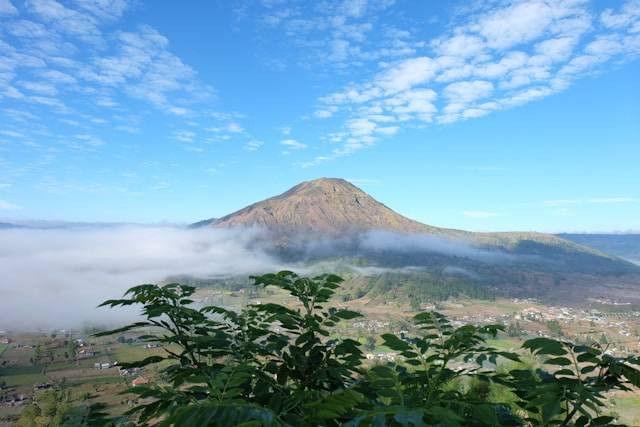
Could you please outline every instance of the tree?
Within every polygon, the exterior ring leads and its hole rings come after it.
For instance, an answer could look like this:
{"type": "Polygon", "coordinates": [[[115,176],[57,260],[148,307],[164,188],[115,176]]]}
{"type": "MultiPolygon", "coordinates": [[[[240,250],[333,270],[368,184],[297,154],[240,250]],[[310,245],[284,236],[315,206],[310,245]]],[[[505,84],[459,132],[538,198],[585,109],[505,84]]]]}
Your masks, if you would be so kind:
{"type": "Polygon", "coordinates": [[[34,358],[35,364],[38,364],[39,363],[41,358],[42,358],[42,348],[41,344],[38,343],[35,348],[34,353],[34,358]]]}
{"type": "Polygon", "coordinates": [[[57,427],[65,425],[65,421],[71,409],[68,396],[64,392],[57,390],[46,390],[36,395],[33,403],[25,407],[15,425],[18,427],[45,426],[57,427]]]}
{"type": "Polygon", "coordinates": [[[359,313],[326,305],[343,279],[334,275],[322,275],[310,278],[285,271],[253,278],[256,286],[281,288],[297,300],[295,308],[271,303],[250,306],[239,313],[215,306],[192,308],[194,288],[178,284],[160,286],[149,284],[132,287],[122,299],[107,301],[101,305],[114,307],[139,304],[146,319],[114,330],[96,334],[101,337],[143,328],[155,331],[139,338],[144,341],[161,343],[166,353],[123,365],[124,369],[162,363],[163,383],[132,387],[129,391],[146,403],[133,407],[126,415],[140,423],[157,422],[162,426],[241,425],[305,426],[434,425],[460,426],[531,425],[596,426],[610,424],[613,419],[605,415],[604,394],[613,390],[632,390],[640,385],[640,360],[636,357],[619,358],[603,353],[601,349],[544,338],[536,338],[525,342],[522,349],[541,359],[544,369],[523,368],[518,354],[496,350],[484,341],[505,329],[502,325],[453,327],[446,317],[436,312],[418,313],[413,319],[415,335],[400,337],[390,332],[379,337],[398,357],[397,361],[366,367],[359,342],[349,339],[330,339],[331,331],[340,320],[360,317],[359,313]],[[516,368],[495,370],[495,366],[506,360],[512,361],[516,368]],[[505,391],[489,399],[493,386],[505,391]]]}

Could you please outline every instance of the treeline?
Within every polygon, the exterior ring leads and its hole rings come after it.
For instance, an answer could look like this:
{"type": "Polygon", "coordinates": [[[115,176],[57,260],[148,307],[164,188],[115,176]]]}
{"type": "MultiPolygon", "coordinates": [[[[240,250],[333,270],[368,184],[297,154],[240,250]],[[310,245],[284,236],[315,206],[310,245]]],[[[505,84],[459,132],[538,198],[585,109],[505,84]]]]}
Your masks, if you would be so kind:
{"type": "Polygon", "coordinates": [[[470,298],[492,300],[496,297],[495,289],[488,284],[465,277],[453,276],[422,271],[418,272],[388,272],[372,276],[359,276],[348,279],[347,285],[352,291],[344,291],[354,299],[365,296],[379,300],[412,301],[418,301],[422,303],[445,300],[458,297],[465,296],[470,298]]]}

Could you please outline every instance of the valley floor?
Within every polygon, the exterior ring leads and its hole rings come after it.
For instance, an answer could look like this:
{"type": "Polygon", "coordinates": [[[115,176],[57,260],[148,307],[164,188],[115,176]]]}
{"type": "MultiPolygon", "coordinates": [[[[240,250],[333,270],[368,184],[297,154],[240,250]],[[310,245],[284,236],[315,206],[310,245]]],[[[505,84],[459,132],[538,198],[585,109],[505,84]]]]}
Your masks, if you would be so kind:
{"type": "MultiPolygon", "coordinates": [[[[369,363],[399,362],[399,356],[383,346],[378,337],[384,333],[412,333],[412,325],[409,320],[418,311],[435,310],[447,315],[454,325],[471,324],[504,324],[507,332],[490,341],[493,346],[507,350],[516,350],[524,340],[536,336],[563,337],[577,342],[598,343],[609,352],[619,355],[640,354],[640,313],[631,306],[604,300],[592,301],[584,308],[551,306],[529,299],[497,299],[492,301],[461,298],[441,302],[423,303],[420,307],[394,302],[383,303],[362,298],[336,304],[364,313],[365,317],[341,322],[334,331],[335,336],[355,338],[361,342],[369,363]]],[[[143,370],[121,370],[118,364],[160,354],[164,350],[142,343],[134,333],[98,339],[91,337],[91,331],[48,331],[33,333],[5,333],[2,338],[5,343],[0,345],[0,426],[11,425],[27,404],[41,392],[36,388],[61,387],[69,394],[71,405],[78,409],[97,402],[105,403],[110,414],[123,414],[134,402],[131,396],[122,393],[136,381],[159,381],[158,367],[143,370]]],[[[289,301],[280,294],[235,292],[204,288],[197,292],[199,303],[218,304],[238,308],[248,303],[259,304],[275,301],[287,305],[289,301]]],[[[610,397],[610,410],[620,417],[619,421],[631,425],[640,425],[640,395],[632,393],[620,393],[610,397]]]]}

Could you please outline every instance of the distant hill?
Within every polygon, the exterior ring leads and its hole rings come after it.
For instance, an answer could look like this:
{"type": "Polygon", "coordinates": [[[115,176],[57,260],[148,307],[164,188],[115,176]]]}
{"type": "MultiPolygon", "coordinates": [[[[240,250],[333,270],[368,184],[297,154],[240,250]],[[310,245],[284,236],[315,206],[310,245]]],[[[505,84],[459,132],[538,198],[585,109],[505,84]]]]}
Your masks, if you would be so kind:
{"type": "Polygon", "coordinates": [[[605,289],[598,283],[621,284],[618,289],[640,288],[640,267],[597,249],[555,235],[532,232],[477,233],[427,225],[401,215],[344,179],[322,178],[300,183],[282,194],[253,204],[221,218],[201,221],[191,226],[220,228],[259,227],[265,231],[260,244],[271,243],[272,252],[284,261],[301,263],[311,269],[342,271],[354,285],[354,294],[397,295],[448,295],[462,292],[472,296],[502,294],[540,296],[562,294],[562,298],[584,298],[586,293],[582,285],[588,285],[591,292],[605,289]]]}
{"type": "Polygon", "coordinates": [[[0,222],[0,229],[8,229],[23,228],[27,228],[24,226],[10,223],[0,222]]]}
{"type": "Polygon", "coordinates": [[[556,235],[560,238],[574,242],[578,244],[591,247],[599,250],[605,253],[619,257],[640,265],[640,234],[626,234],[622,233],[616,234],[583,233],[577,234],[562,233],[556,235]]]}

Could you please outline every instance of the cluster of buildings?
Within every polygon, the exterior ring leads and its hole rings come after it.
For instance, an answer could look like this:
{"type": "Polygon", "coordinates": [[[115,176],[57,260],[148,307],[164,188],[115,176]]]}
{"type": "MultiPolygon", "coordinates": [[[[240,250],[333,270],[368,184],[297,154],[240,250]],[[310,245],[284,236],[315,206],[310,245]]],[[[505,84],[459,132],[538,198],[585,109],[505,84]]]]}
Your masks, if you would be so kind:
{"type": "Polygon", "coordinates": [[[355,321],[351,323],[352,328],[361,329],[374,332],[383,329],[390,328],[390,321],[383,321],[376,319],[364,319],[362,320],[355,321]]]}
{"type": "Polygon", "coordinates": [[[381,353],[368,353],[365,355],[367,360],[377,362],[394,362],[398,356],[398,354],[394,352],[388,353],[383,353],[379,352],[381,353]]]}
{"type": "Polygon", "coordinates": [[[99,370],[105,369],[109,369],[113,367],[117,367],[118,362],[117,361],[112,363],[108,362],[100,362],[94,363],[94,369],[101,369],[99,370]]]}

